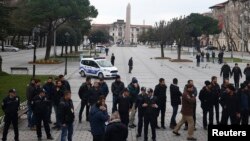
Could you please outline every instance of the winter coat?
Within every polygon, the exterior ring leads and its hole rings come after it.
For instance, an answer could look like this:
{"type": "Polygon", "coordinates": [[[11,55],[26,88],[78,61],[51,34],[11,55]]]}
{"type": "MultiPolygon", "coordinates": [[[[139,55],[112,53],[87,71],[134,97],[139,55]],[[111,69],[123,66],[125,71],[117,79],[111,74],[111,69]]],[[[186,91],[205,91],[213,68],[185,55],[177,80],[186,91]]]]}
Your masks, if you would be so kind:
{"type": "Polygon", "coordinates": [[[116,81],[112,83],[111,88],[112,92],[114,96],[119,96],[121,94],[125,87],[123,82],[116,81]]]}
{"type": "Polygon", "coordinates": [[[91,90],[88,101],[90,104],[91,105],[95,104],[95,102],[96,104],[98,100],[101,95],[103,95],[101,92],[101,90],[99,88],[97,89],[93,87],[91,90]]]}
{"type": "Polygon", "coordinates": [[[231,75],[231,69],[229,65],[223,65],[221,69],[220,75],[222,76],[223,74],[223,78],[229,78],[231,75]]]}
{"type": "Polygon", "coordinates": [[[50,101],[52,98],[52,97],[54,90],[55,86],[52,82],[50,83],[47,82],[43,87],[43,88],[46,92],[46,96],[50,101]]]}
{"type": "Polygon", "coordinates": [[[131,59],[129,59],[128,66],[133,67],[133,60],[131,59]]]}
{"type": "Polygon", "coordinates": [[[75,117],[74,112],[74,108],[72,100],[67,101],[63,98],[62,98],[59,105],[59,113],[61,120],[60,120],[62,124],[72,124],[74,121],[75,117]]]}
{"type": "Polygon", "coordinates": [[[229,93],[225,93],[221,96],[220,101],[220,103],[223,109],[224,110],[229,113],[240,113],[239,99],[238,98],[236,94],[235,93],[232,95],[227,94],[229,93]]]}
{"type": "Polygon", "coordinates": [[[158,106],[166,104],[167,96],[166,97],[167,86],[165,85],[161,85],[159,84],[155,86],[154,95],[157,99],[157,102],[158,106]]]}
{"type": "Polygon", "coordinates": [[[245,73],[246,77],[250,77],[250,67],[246,67],[244,70],[244,75],[245,73]]]}
{"type": "Polygon", "coordinates": [[[78,94],[80,99],[83,100],[88,101],[89,97],[91,93],[91,86],[92,88],[91,84],[87,84],[86,82],[82,84],[79,89],[78,94]]]}
{"type": "Polygon", "coordinates": [[[109,92],[109,89],[107,83],[106,82],[102,82],[104,83],[100,84],[100,89],[102,93],[106,98],[109,92]]]}
{"type": "Polygon", "coordinates": [[[182,104],[181,113],[185,116],[193,116],[194,111],[193,109],[195,108],[193,108],[196,102],[196,98],[192,95],[190,94],[186,91],[185,91],[182,96],[182,104]]]}
{"type": "Polygon", "coordinates": [[[171,84],[170,87],[170,91],[171,105],[174,106],[182,104],[181,103],[181,99],[182,93],[180,91],[178,86],[173,84],[171,84]]]}
{"type": "Polygon", "coordinates": [[[20,103],[20,99],[19,97],[15,97],[11,98],[8,96],[4,98],[2,102],[2,110],[4,111],[5,115],[12,116],[12,115],[17,116],[17,113],[19,109],[20,103]]]}
{"type": "Polygon", "coordinates": [[[45,97],[41,97],[38,95],[34,97],[31,103],[32,106],[32,110],[34,114],[39,116],[40,115],[47,115],[49,110],[49,104],[50,102],[47,97],[43,96],[45,97]]]}
{"type": "Polygon", "coordinates": [[[239,67],[235,67],[232,69],[231,76],[234,76],[235,79],[240,79],[238,78],[242,77],[242,73],[240,68],[239,67]]]}
{"type": "Polygon", "coordinates": [[[131,100],[132,103],[135,103],[137,99],[138,95],[140,91],[140,87],[139,84],[137,88],[135,87],[134,86],[131,82],[128,86],[128,88],[131,100]]]}
{"type": "Polygon", "coordinates": [[[213,98],[212,94],[210,90],[207,90],[206,86],[204,86],[201,90],[199,94],[199,98],[201,102],[201,108],[204,110],[210,110],[208,109],[213,108],[213,98]]]}

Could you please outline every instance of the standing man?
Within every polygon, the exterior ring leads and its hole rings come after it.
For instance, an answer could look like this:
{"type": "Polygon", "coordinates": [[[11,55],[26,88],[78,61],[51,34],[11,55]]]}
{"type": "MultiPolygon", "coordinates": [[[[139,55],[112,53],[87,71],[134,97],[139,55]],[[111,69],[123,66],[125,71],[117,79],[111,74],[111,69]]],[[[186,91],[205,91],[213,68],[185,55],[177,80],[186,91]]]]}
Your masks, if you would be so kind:
{"type": "MultiPolygon", "coordinates": [[[[162,78],[159,79],[159,84],[155,86],[154,95],[157,98],[158,112],[157,118],[159,115],[161,111],[161,127],[164,129],[166,129],[165,124],[165,120],[166,104],[167,97],[166,95],[167,87],[165,83],[165,80],[162,78]]],[[[158,123],[156,120],[156,129],[159,129],[160,127],[159,128],[158,123]]]]}
{"type": "Polygon", "coordinates": [[[242,79],[242,72],[240,68],[236,62],[235,65],[232,70],[231,77],[234,76],[234,80],[235,88],[238,89],[239,87],[239,82],[241,77],[242,79]]]}
{"type": "Polygon", "coordinates": [[[128,86],[129,93],[131,101],[131,107],[132,107],[129,120],[129,126],[130,128],[134,128],[137,126],[134,124],[135,116],[137,109],[136,104],[137,98],[140,92],[140,87],[138,83],[138,80],[134,77],[133,76],[132,81],[128,86]]]}
{"type": "Polygon", "coordinates": [[[99,98],[102,94],[99,86],[99,82],[97,80],[96,82],[95,80],[94,85],[91,90],[89,97],[89,101],[88,101],[90,105],[90,107],[91,107],[96,104],[99,98]]]}
{"type": "Polygon", "coordinates": [[[210,55],[208,51],[207,50],[206,57],[206,62],[210,62],[210,55]]]}
{"type": "Polygon", "coordinates": [[[212,51],[212,58],[214,64],[215,62],[215,53],[216,52],[212,51]]]}
{"type": "Polygon", "coordinates": [[[47,117],[49,110],[49,102],[47,98],[46,99],[45,91],[42,89],[39,90],[39,95],[35,96],[33,100],[32,101],[32,105],[33,113],[35,114],[36,120],[36,129],[38,140],[42,140],[42,135],[41,126],[42,122],[43,122],[45,130],[47,137],[48,140],[53,140],[53,137],[51,136],[48,116],[47,117]]]}
{"type": "Polygon", "coordinates": [[[220,91],[221,93],[220,87],[217,82],[217,77],[215,76],[214,75],[211,79],[211,92],[213,99],[213,107],[215,108],[215,112],[217,125],[220,123],[219,120],[219,99],[221,94],[220,91]]]}
{"type": "Polygon", "coordinates": [[[122,96],[121,94],[117,100],[117,102],[116,106],[118,103],[118,111],[121,118],[121,122],[127,126],[128,128],[129,120],[129,112],[131,107],[131,103],[129,95],[129,90],[126,88],[125,88],[122,94],[122,96]]]}
{"type": "Polygon", "coordinates": [[[213,125],[213,97],[211,93],[211,83],[209,81],[205,81],[205,85],[202,89],[199,94],[199,98],[201,102],[201,107],[203,111],[203,126],[204,130],[207,130],[207,113],[209,113],[209,125],[213,125]]]}
{"type": "Polygon", "coordinates": [[[34,121],[33,113],[31,107],[31,102],[34,97],[33,95],[35,88],[35,80],[36,79],[32,78],[29,85],[28,85],[26,89],[26,93],[27,105],[28,109],[27,113],[28,125],[29,128],[33,128],[35,124],[34,121]]]}
{"type": "Polygon", "coordinates": [[[132,56],[129,60],[128,64],[129,68],[129,72],[130,74],[133,68],[133,59],[132,56]]]}
{"type": "Polygon", "coordinates": [[[61,141],[67,141],[65,140],[72,141],[73,129],[73,124],[75,117],[74,112],[74,108],[73,103],[71,99],[71,92],[69,91],[65,91],[64,94],[63,98],[61,99],[59,107],[60,109],[60,115],[61,121],[60,119],[62,126],[61,141]]]}
{"type": "Polygon", "coordinates": [[[184,91],[182,98],[182,107],[181,111],[182,115],[182,119],[180,121],[176,126],[173,132],[175,135],[180,136],[180,133],[178,133],[179,130],[183,124],[187,121],[188,123],[188,135],[187,140],[195,140],[197,139],[193,137],[194,127],[194,121],[193,117],[194,111],[193,112],[194,103],[196,103],[196,99],[193,95],[193,85],[189,84],[186,87],[186,91],[184,91]]]}
{"type": "Polygon", "coordinates": [[[55,87],[54,83],[53,82],[53,78],[51,77],[49,77],[46,83],[43,87],[43,88],[46,92],[46,96],[49,102],[48,105],[49,103],[49,109],[48,113],[49,123],[52,123],[51,119],[52,107],[52,97],[55,87]]]}
{"type": "Polygon", "coordinates": [[[86,82],[82,83],[82,84],[79,89],[78,93],[79,97],[81,100],[81,107],[79,113],[79,123],[83,122],[82,121],[82,114],[85,107],[86,105],[86,121],[89,121],[88,117],[89,115],[89,109],[90,107],[88,103],[89,98],[91,91],[92,84],[91,81],[91,77],[89,76],[86,77],[86,82]]]}
{"type": "Polygon", "coordinates": [[[237,95],[239,100],[240,112],[241,112],[240,115],[240,124],[243,125],[248,125],[249,119],[249,115],[250,103],[250,99],[249,90],[247,86],[247,83],[245,82],[241,84],[241,88],[238,91],[237,95]]]}
{"type": "Polygon", "coordinates": [[[229,65],[225,62],[221,69],[220,76],[223,76],[223,81],[225,79],[229,79],[231,75],[231,69],[229,65]]]}
{"type": "Polygon", "coordinates": [[[246,69],[245,67],[244,72],[246,79],[247,82],[250,82],[250,64],[247,64],[246,69]]]}
{"type": "Polygon", "coordinates": [[[109,93],[109,89],[107,83],[103,80],[105,79],[101,78],[99,80],[99,84],[102,95],[104,95],[106,98],[109,93]]]}
{"type": "Polygon", "coordinates": [[[3,99],[2,104],[2,109],[5,115],[4,120],[4,125],[2,141],[7,141],[7,136],[10,125],[12,123],[14,130],[15,135],[14,139],[15,141],[19,141],[18,123],[18,112],[17,114],[20,104],[20,100],[18,96],[16,94],[16,90],[14,89],[10,89],[9,91],[9,95],[3,99]]]}
{"type": "Polygon", "coordinates": [[[177,125],[176,121],[176,117],[178,110],[179,105],[181,105],[181,99],[182,93],[180,91],[178,85],[177,87],[178,83],[178,79],[176,78],[173,79],[173,84],[170,85],[170,91],[171,105],[173,109],[173,111],[170,123],[170,128],[173,129],[175,129],[173,128],[177,125]]]}
{"type": "Polygon", "coordinates": [[[116,107],[117,100],[119,96],[119,94],[120,96],[125,87],[123,81],[122,83],[121,79],[119,75],[117,75],[115,81],[112,83],[111,88],[113,95],[113,100],[112,113],[116,111],[117,111],[117,105],[116,107]]]}
{"type": "Polygon", "coordinates": [[[200,65],[200,63],[201,59],[200,61],[201,56],[199,52],[196,56],[197,63],[197,67],[201,66],[200,65]]]}
{"type": "Polygon", "coordinates": [[[109,48],[107,47],[105,47],[105,52],[107,57],[108,56],[109,48]]]}
{"type": "Polygon", "coordinates": [[[111,59],[111,63],[114,67],[115,58],[114,53],[112,53],[111,59]]]}
{"type": "Polygon", "coordinates": [[[157,98],[153,95],[154,93],[153,94],[153,89],[149,88],[148,91],[148,95],[144,100],[142,107],[144,108],[144,141],[148,141],[148,127],[150,123],[152,134],[152,140],[155,141],[156,141],[156,130],[155,130],[157,119],[157,109],[158,107],[157,102],[157,98]]]}
{"type": "Polygon", "coordinates": [[[64,77],[64,75],[59,75],[58,79],[59,78],[60,81],[61,79],[62,84],[65,88],[66,90],[71,91],[71,88],[69,83],[64,77]]]}
{"type": "Polygon", "coordinates": [[[145,103],[143,103],[145,98],[147,97],[146,90],[146,88],[145,87],[141,87],[141,92],[138,96],[136,104],[136,107],[138,107],[138,124],[137,133],[136,137],[139,138],[137,137],[141,137],[143,123],[144,117],[144,108],[141,106],[145,103]]]}
{"type": "Polygon", "coordinates": [[[201,62],[204,62],[204,58],[205,54],[203,50],[201,53],[201,62]]]}

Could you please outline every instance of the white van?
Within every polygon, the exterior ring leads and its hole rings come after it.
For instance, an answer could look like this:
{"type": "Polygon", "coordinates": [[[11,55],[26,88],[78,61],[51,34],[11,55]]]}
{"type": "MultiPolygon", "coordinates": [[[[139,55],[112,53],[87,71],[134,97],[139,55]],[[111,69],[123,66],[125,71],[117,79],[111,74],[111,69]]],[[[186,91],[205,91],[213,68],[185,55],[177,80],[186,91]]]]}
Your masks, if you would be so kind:
{"type": "Polygon", "coordinates": [[[82,77],[89,76],[94,76],[100,78],[112,78],[117,76],[118,74],[118,69],[111,64],[111,62],[102,57],[98,57],[100,58],[82,58],[80,61],[80,65],[79,72],[82,77]]]}

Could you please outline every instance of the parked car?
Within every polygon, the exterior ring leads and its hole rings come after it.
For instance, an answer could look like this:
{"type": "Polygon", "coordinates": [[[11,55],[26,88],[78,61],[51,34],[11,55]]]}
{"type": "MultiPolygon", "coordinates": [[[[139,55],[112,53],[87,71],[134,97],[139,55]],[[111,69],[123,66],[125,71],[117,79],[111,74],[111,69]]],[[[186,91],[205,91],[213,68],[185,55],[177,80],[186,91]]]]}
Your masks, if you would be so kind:
{"type": "MultiPolygon", "coordinates": [[[[20,49],[11,45],[7,45],[5,46],[4,47],[4,51],[9,52],[18,52],[19,50],[20,49]]],[[[2,46],[0,46],[0,51],[2,51],[2,46]]]]}
{"type": "Polygon", "coordinates": [[[105,50],[106,46],[102,45],[97,45],[96,47],[96,51],[101,53],[104,52],[105,52],[105,50]]]}
{"type": "Polygon", "coordinates": [[[204,47],[204,50],[218,50],[218,48],[213,46],[208,46],[204,47]]]}
{"type": "Polygon", "coordinates": [[[35,46],[31,43],[27,44],[25,46],[26,49],[33,49],[34,47],[35,46]]]}

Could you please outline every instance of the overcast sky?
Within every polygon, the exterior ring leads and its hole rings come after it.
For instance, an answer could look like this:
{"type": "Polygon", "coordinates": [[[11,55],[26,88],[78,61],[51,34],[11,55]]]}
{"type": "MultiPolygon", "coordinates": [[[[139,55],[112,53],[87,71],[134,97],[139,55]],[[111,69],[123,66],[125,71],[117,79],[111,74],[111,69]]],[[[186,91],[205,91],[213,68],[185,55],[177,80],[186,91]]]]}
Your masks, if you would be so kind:
{"type": "Polygon", "coordinates": [[[208,8],[211,6],[225,1],[227,0],[90,0],[91,5],[94,5],[98,10],[99,14],[98,14],[97,18],[93,19],[93,23],[102,23],[100,24],[108,23],[112,23],[118,19],[126,19],[126,7],[129,2],[131,5],[131,24],[143,24],[144,19],[146,24],[154,25],[155,22],[163,19],[166,20],[170,20],[171,18],[178,17],[182,15],[188,15],[191,13],[202,13],[212,11],[208,8]]]}

